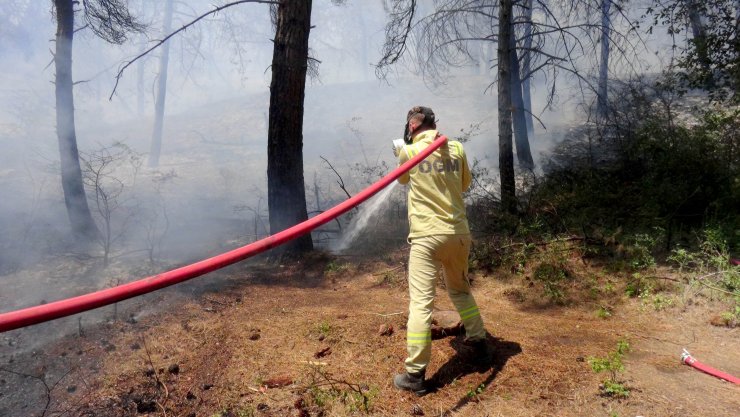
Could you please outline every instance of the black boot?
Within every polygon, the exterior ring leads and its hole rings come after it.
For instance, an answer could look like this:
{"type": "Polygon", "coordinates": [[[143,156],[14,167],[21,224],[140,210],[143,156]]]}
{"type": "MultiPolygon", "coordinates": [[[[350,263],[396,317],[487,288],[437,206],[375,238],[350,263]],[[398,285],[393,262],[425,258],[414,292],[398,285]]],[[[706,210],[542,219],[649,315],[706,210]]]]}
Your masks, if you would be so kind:
{"type": "Polygon", "coordinates": [[[494,355],[491,347],[486,339],[470,340],[465,339],[464,344],[470,348],[468,355],[468,361],[476,367],[489,369],[493,365],[494,355]]]}
{"type": "Polygon", "coordinates": [[[427,389],[425,385],[424,376],[425,372],[423,370],[422,372],[413,374],[406,372],[402,374],[397,374],[393,379],[394,386],[399,389],[411,391],[415,393],[416,395],[421,396],[427,393],[427,389]]]}

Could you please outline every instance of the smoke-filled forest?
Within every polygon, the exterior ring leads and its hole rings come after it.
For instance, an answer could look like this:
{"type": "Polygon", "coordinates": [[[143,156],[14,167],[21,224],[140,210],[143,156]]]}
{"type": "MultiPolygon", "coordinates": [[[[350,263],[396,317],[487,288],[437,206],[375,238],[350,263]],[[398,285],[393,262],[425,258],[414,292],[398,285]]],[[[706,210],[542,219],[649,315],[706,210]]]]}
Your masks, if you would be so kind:
{"type": "Polygon", "coordinates": [[[735,415],[740,407],[740,62],[740,0],[727,0],[5,0],[0,3],[0,365],[0,416],[543,416],[666,416],[735,415]],[[469,249],[458,255],[464,286],[451,277],[449,248],[428,259],[430,296],[419,289],[420,251],[429,237],[469,236],[469,249]],[[463,220],[465,231],[420,233],[420,206],[432,208],[442,223],[463,220]],[[418,180],[423,172],[447,179],[462,168],[464,189],[418,180]],[[411,369],[418,344],[427,356],[419,374],[411,369]],[[485,337],[476,339],[471,315],[482,319],[485,337]],[[420,156],[422,137],[431,130],[434,143],[420,156]],[[473,294],[473,306],[461,307],[460,294],[473,294]]]}

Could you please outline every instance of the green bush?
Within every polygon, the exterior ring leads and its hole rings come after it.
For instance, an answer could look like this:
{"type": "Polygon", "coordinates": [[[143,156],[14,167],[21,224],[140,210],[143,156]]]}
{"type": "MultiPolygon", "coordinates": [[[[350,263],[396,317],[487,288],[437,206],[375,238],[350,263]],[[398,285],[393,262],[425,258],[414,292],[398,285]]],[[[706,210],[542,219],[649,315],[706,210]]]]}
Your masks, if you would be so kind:
{"type": "Polygon", "coordinates": [[[544,288],[544,294],[550,301],[559,304],[564,304],[566,300],[566,291],[564,285],[571,275],[567,266],[567,261],[563,255],[565,249],[556,244],[555,247],[550,248],[544,256],[544,260],[534,268],[532,275],[534,280],[542,283],[544,288]]]}
{"type": "MultiPolygon", "coordinates": [[[[608,240],[609,231],[620,230],[634,237],[647,231],[668,248],[692,236],[694,231],[703,229],[708,223],[720,225],[728,239],[725,243],[731,251],[737,250],[740,242],[740,213],[737,209],[740,205],[740,110],[710,109],[701,114],[686,108],[664,106],[655,92],[630,86],[625,88],[609,119],[599,125],[586,124],[572,130],[543,165],[544,175],[527,196],[534,213],[542,223],[557,233],[574,232],[598,239],[608,240]],[[652,229],[657,226],[661,228],[660,236],[654,236],[652,229]]],[[[642,256],[634,266],[640,268],[650,264],[650,257],[642,256]]]]}
{"type": "Polygon", "coordinates": [[[588,362],[592,370],[596,373],[606,372],[608,376],[602,383],[601,387],[602,393],[606,396],[621,398],[626,398],[629,394],[629,389],[622,384],[618,380],[619,373],[624,371],[623,357],[630,349],[629,343],[625,340],[619,340],[615,350],[608,353],[606,357],[601,358],[597,357],[589,357],[588,362]]]}

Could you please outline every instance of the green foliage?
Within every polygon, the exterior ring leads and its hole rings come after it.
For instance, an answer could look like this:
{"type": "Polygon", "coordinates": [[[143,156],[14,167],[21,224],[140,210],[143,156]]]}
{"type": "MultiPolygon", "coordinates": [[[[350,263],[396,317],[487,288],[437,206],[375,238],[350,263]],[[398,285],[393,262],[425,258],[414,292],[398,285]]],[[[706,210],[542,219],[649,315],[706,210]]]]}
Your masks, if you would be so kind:
{"type": "Polygon", "coordinates": [[[379,284],[391,285],[395,284],[398,280],[398,279],[395,273],[391,272],[384,272],[381,277],[379,284]]]}
{"type": "Polygon", "coordinates": [[[732,292],[736,294],[735,297],[740,297],[740,268],[736,267],[725,271],[722,278],[721,283],[727,290],[732,292]]]}
{"type": "Polygon", "coordinates": [[[652,251],[655,247],[659,239],[653,235],[646,233],[638,233],[628,239],[629,244],[626,248],[631,268],[637,270],[649,268],[655,266],[655,259],[652,255],[652,251]]]}
{"type": "Polygon", "coordinates": [[[647,32],[652,33],[654,27],[667,28],[667,32],[673,35],[675,39],[687,39],[673,46],[678,53],[675,72],[669,75],[675,80],[668,82],[676,85],[671,88],[681,93],[688,88],[701,88],[709,92],[711,97],[718,100],[726,100],[737,103],[740,98],[736,93],[740,87],[740,75],[738,71],[736,1],[731,0],[679,1],[664,1],[654,0],[648,3],[643,20],[648,23],[647,32]],[[692,13],[700,17],[703,24],[700,36],[685,36],[682,32],[689,30],[692,13]]]}
{"type": "Polygon", "coordinates": [[[689,268],[695,266],[699,264],[700,260],[695,254],[683,248],[678,247],[672,250],[670,255],[667,257],[667,261],[675,263],[678,267],[680,273],[689,268]]]}
{"type": "Polygon", "coordinates": [[[729,298],[734,302],[734,310],[720,316],[726,324],[737,322],[733,315],[740,307],[740,268],[730,265],[730,246],[727,237],[729,233],[724,228],[713,225],[707,227],[699,233],[699,241],[695,251],[682,248],[674,248],[667,260],[677,265],[681,276],[690,286],[700,286],[711,291],[711,296],[718,295],[729,298]]]}
{"type": "Polygon", "coordinates": [[[568,272],[561,263],[550,263],[544,262],[537,266],[533,273],[533,278],[538,281],[542,282],[544,286],[544,292],[548,299],[558,304],[564,303],[566,298],[566,294],[562,284],[568,277],[568,272]]]}
{"type": "Polygon", "coordinates": [[[600,306],[596,313],[597,317],[604,319],[611,317],[612,314],[610,309],[608,307],[604,306],[600,306]]]}
{"type": "Polygon", "coordinates": [[[722,225],[729,249],[736,250],[740,241],[740,235],[726,232],[740,229],[740,154],[736,149],[740,139],[740,110],[709,109],[702,113],[673,105],[671,99],[644,85],[626,86],[623,91],[616,91],[613,112],[602,126],[585,125],[572,131],[543,165],[544,176],[528,194],[532,216],[538,216],[544,227],[554,233],[575,232],[625,250],[632,260],[630,267],[637,269],[649,268],[654,261],[651,255],[659,242],[668,248],[685,239],[707,224],[722,225]]]}
{"type": "Polygon", "coordinates": [[[567,242],[555,239],[549,242],[545,247],[545,252],[539,255],[540,263],[532,270],[532,276],[535,281],[542,283],[545,296],[552,302],[558,304],[565,304],[567,297],[565,286],[572,275],[569,269],[567,255],[571,253],[572,249],[567,242]]]}
{"type": "Polygon", "coordinates": [[[602,383],[601,389],[603,394],[607,396],[619,398],[626,398],[629,394],[629,390],[618,381],[618,374],[624,370],[623,356],[630,351],[629,343],[625,340],[619,340],[615,350],[608,353],[606,357],[601,358],[597,357],[589,357],[588,362],[594,372],[597,373],[607,372],[607,377],[602,383]]]}
{"type": "Polygon", "coordinates": [[[627,388],[622,384],[614,382],[608,380],[604,380],[602,389],[604,394],[608,396],[619,398],[624,398],[628,397],[630,392],[628,388],[627,388]]]}
{"type": "Polygon", "coordinates": [[[476,387],[470,389],[466,394],[468,398],[472,398],[476,397],[481,394],[485,391],[485,383],[482,383],[476,387]]]}
{"type": "Polygon", "coordinates": [[[325,267],[324,272],[328,274],[334,274],[339,273],[348,269],[348,265],[343,263],[341,263],[335,260],[331,260],[325,267]]]}
{"type": "Polygon", "coordinates": [[[237,411],[236,415],[239,417],[254,417],[255,413],[255,410],[251,407],[246,407],[248,408],[243,408],[237,411]]]}
{"type": "Polygon", "coordinates": [[[326,321],[322,321],[321,323],[317,324],[316,329],[320,334],[326,337],[330,334],[332,330],[332,326],[326,321]]]}
{"type": "Polygon", "coordinates": [[[643,300],[650,303],[655,311],[661,311],[673,305],[674,301],[671,297],[664,294],[655,294],[650,297],[643,300]]]}
{"type": "Polygon", "coordinates": [[[740,305],[735,305],[733,310],[724,312],[720,314],[720,319],[726,327],[737,327],[740,323],[740,305]]]}

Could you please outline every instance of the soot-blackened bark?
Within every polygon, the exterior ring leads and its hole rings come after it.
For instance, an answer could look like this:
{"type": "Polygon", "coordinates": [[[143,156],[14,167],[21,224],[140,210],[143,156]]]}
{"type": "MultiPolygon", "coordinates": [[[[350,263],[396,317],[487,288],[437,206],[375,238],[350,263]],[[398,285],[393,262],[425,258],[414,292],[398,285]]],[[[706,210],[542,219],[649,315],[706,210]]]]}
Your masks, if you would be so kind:
{"type": "Polygon", "coordinates": [[[599,74],[597,98],[597,113],[599,117],[606,117],[608,110],[608,72],[610,48],[610,33],[611,27],[610,16],[611,0],[602,0],[601,7],[602,16],[601,37],[601,54],[599,74]]]}
{"type": "Polygon", "coordinates": [[[499,38],[497,55],[498,65],[498,117],[499,139],[499,166],[501,185],[501,198],[502,208],[509,213],[516,213],[517,207],[515,193],[515,177],[513,160],[512,137],[512,114],[511,91],[511,61],[510,56],[512,52],[509,41],[501,41],[510,39],[512,27],[511,23],[512,9],[512,0],[499,0],[499,38]]]}
{"type": "MultiPolygon", "coordinates": [[[[282,0],[278,6],[276,31],[273,54],[268,136],[268,196],[270,231],[274,234],[307,219],[302,150],[303,144],[302,132],[306,75],[308,64],[308,45],[312,0],[295,1],[291,0],[282,0]]],[[[284,244],[281,252],[292,255],[312,250],[313,246],[310,234],[284,244]]]]}
{"type": "Polygon", "coordinates": [[[56,122],[57,134],[60,153],[60,158],[62,185],[66,208],[70,220],[73,233],[88,243],[100,235],[90,212],[83,184],[76,137],[74,114],[74,106],[72,72],[72,52],[74,28],[74,0],[55,0],[54,5],[56,10],[57,26],[55,50],[55,76],[56,122]]]}

